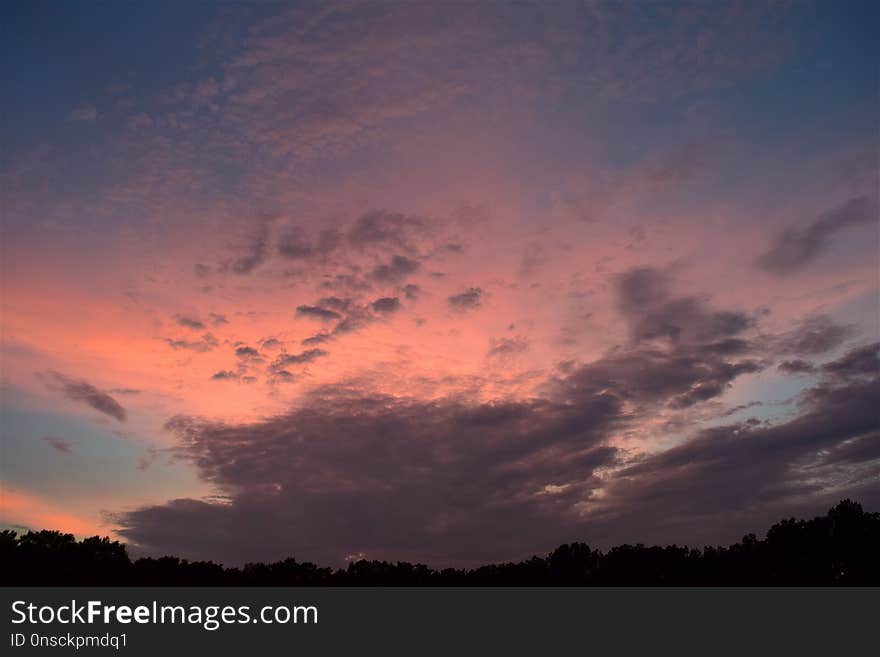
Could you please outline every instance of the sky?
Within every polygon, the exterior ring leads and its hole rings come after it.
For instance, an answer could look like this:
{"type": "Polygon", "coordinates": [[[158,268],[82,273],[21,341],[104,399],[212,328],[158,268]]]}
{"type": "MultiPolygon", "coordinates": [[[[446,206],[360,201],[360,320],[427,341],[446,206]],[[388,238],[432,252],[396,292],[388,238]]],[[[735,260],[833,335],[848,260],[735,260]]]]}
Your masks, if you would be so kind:
{"type": "Polygon", "coordinates": [[[107,535],[126,542],[133,554],[167,554],[232,564],[292,557],[335,566],[357,558],[418,561],[440,566],[520,559],[576,539],[603,548],[627,542],[703,545],[735,541],[784,517],[816,515],[847,496],[880,511],[880,266],[878,244],[878,9],[872,2],[234,3],[61,3],[6,2],[2,30],[2,275],[0,521],[4,527],[107,535]]]}

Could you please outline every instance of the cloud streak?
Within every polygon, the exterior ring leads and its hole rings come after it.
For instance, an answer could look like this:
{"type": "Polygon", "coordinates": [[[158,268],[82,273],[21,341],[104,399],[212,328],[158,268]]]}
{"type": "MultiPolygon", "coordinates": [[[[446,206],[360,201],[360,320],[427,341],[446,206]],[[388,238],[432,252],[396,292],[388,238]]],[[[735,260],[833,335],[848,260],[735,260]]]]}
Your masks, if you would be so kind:
{"type": "Polygon", "coordinates": [[[65,455],[69,455],[73,453],[73,445],[68,441],[52,436],[47,436],[43,439],[56,451],[65,455]]]}
{"type": "Polygon", "coordinates": [[[790,227],[777,236],[766,252],[758,258],[757,264],[768,272],[782,276],[790,275],[802,269],[830,249],[834,236],[848,228],[878,222],[878,208],[876,199],[865,196],[857,196],[825,212],[813,222],[804,227],[790,227]]]}
{"type": "Polygon", "coordinates": [[[72,378],[55,371],[49,371],[38,374],[48,388],[61,392],[67,399],[84,404],[97,411],[113,418],[120,422],[125,422],[127,414],[126,410],[113,397],[97,388],[85,380],[72,378]]]}

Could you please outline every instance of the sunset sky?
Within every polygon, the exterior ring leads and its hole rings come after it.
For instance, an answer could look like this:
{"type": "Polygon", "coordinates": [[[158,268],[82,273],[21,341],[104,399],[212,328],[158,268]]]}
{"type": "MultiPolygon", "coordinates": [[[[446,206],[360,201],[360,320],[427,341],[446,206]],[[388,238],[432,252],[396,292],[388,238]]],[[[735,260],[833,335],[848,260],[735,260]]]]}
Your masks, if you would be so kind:
{"type": "Polygon", "coordinates": [[[45,528],[124,539],[135,554],[172,554],[233,564],[291,556],[333,566],[358,557],[458,565],[522,558],[577,539],[601,548],[624,542],[728,543],[786,516],[820,513],[845,496],[880,511],[880,263],[878,259],[878,4],[871,2],[346,3],[13,2],[4,4],[0,165],[2,200],[2,525],[20,531],[45,528]]]}

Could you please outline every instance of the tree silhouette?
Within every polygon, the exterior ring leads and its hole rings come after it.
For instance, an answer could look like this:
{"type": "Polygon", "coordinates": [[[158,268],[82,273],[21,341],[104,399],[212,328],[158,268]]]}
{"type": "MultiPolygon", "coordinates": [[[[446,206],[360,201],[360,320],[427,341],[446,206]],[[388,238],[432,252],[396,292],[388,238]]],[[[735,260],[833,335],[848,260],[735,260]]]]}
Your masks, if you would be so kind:
{"type": "Polygon", "coordinates": [[[603,552],[582,543],[563,544],[544,557],[535,556],[520,562],[491,564],[471,569],[434,569],[417,563],[358,560],[336,570],[291,558],[272,563],[250,563],[240,568],[227,568],[213,562],[191,561],[171,556],[130,560],[124,544],[96,536],[79,541],[71,534],[45,530],[19,535],[11,530],[0,531],[0,586],[90,585],[185,586],[669,586],[741,585],[830,586],[880,586],[880,513],[865,512],[859,503],[846,499],[830,509],[826,515],[807,520],[784,519],[770,527],[764,540],[751,533],[729,546],[697,549],[680,546],[620,545],[603,552]]]}

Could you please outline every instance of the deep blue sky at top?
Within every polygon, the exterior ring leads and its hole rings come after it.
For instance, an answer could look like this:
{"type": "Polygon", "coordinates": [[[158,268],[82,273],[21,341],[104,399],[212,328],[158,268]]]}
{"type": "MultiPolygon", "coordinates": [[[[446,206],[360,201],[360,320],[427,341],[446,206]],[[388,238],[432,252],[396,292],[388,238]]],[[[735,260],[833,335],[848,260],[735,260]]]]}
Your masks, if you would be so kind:
{"type": "MultiPolygon", "coordinates": [[[[3,2],[2,87],[3,120],[0,131],[7,155],[53,132],[73,108],[107,93],[109,85],[129,84],[145,97],[169,87],[181,77],[181,72],[199,65],[199,49],[212,29],[229,37],[242,36],[251,21],[292,3],[154,2],[57,2],[38,0],[3,2]]],[[[879,2],[851,0],[842,2],[802,2],[779,32],[780,40],[791,39],[799,54],[784,66],[754,80],[748,85],[720,91],[719,99],[737,120],[736,129],[759,133],[769,140],[811,127],[821,131],[828,120],[872,120],[876,106],[864,90],[877,87],[879,2]]],[[[632,108],[635,113],[649,112],[660,136],[667,128],[664,115],[675,115],[672,106],[632,108]]],[[[629,131],[634,125],[628,121],[616,122],[629,131]]],[[[626,157],[626,147],[615,150],[620,157],[626,157]]]]}

